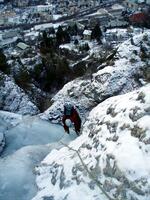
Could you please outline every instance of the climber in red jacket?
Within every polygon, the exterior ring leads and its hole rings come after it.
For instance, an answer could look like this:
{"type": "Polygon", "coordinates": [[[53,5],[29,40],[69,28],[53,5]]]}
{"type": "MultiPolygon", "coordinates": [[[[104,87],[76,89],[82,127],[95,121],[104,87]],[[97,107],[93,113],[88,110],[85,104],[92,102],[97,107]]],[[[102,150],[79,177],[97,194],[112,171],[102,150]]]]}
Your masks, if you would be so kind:
{"type": "Polygon", "coordinates": [[[69,134],[69,125],[68,127],[66,123],[67,121],[68,118],[74,125],[75,129],[77,135],[79,135],[81,127],[81,120],[79,115],[77,111],[74,106],[70,103],[65,103],[64,108],[64,113],[63,118],[62,120],[65,131],[69,134]]]}

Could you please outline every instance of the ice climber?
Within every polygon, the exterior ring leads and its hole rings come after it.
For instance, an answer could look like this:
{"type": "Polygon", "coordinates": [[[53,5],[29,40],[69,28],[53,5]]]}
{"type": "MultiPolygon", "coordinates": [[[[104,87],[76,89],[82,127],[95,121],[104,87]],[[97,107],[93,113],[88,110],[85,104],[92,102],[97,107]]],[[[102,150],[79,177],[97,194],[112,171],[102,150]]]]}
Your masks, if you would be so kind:
{"type": "Polygon", "coordinates": [[[62,120],[65,131],[69,134],[69,125],[70,127],[69,121],[71,121],[71,122],[74,126],[77,136],[78,135],[80,134],[81,124],[81,119],[77,111],[74,106],[70,103],[69,104],[68,102],[64,104],[64,113],[63,118],[62,120]]]}

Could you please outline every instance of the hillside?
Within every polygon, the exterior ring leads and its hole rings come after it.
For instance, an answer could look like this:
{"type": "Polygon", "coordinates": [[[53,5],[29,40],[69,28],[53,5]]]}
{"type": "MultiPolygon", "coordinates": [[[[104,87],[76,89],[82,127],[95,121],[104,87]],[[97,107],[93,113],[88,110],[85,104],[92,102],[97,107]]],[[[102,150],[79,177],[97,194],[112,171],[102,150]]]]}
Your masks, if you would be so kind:
{"type": "Polygon", "coordinates": [[[64,101],[69,101],[73,103],[79,109],[83,116],[87,113],[94,107],[108,98],[112,96],[116,96],[117,95],[126,93],[133,90],[137,89],[143,85],[145,81],[149,81],[149,72],[150,40],[150,35],[149,30],[143,34],[134,37],[132,42],[130,39],[126,41],[117,47],[116,53],[112,57],[108,58],[106,62],[99,66],[97,72],[92,74],[89,76],[85,76],[76,79],[70,82],[63,87],[63,89],[58,92],[52,99],[53,104],[41,117],[48,118],[55,118],[61,115],[63,107],[64,101]]]}
{"type": "Polygon", "coordinates": [[[63,105],[65,101],[73,102],[81,112],[84,122],[82,130],[82,135],[74,141],[60,150],[53,150],[42,162],[36,169],[37,177],[37,183],[39,191],[33,200],[43,200],[47,199],[64,200],[77,200],[81,199],[92,200],[108,199],[131,200],[148,200],[150,196],[149,190],[150,184],[149,174],[150,174],[149,162],[150,158],[149,150],[150,136],[150,128],[149,124],[150,118],[150,96],[148,92],[150,90],[149,79],[149,75],[150,37],[149,32],[133,37],[133,41],[129,40],[120,45],[115,56],[111,61],[112,64],[104,67],[100,66],[100,70],[92,75],[89,79],[79,78],[65,85],[63,89],[53,98],[53,105],[40,117],[47,118],[55,118],[62,113],[63,105]]]}

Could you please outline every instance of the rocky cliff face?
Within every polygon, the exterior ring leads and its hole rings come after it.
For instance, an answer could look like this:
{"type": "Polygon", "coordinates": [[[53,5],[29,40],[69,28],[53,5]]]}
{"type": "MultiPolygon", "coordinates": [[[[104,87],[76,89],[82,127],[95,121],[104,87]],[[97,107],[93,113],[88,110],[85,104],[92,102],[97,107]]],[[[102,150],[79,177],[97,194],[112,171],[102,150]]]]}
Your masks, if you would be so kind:
{"type": "Polygon", "coordinates": [[[52,100],[54,102],[52,106],[44,113],[44,117],[54,118],[62,113],[63,105],[65,101],[70,101],[76,105],[80,110],[80,112],[84,115],[95,106],[112,96],[126,93],[133,90],[137,89],[143,85],[145,80],[148,81],[150,80],[148,76],[149,72],[150,64],[149,60],[150,56],[150,33],[148,32],[141,35],[134,37],[132,41],[128,40],[119,46],[115,55],[115,56],[101,66],[99,66],[99,70],[88,78],[86,77],[79,78],[65,85],[63,88],[52,100]]]}
{"type": "Polygon", "coordinates": [[[12,112],[17,112],[21,114],[37,114],[39,111],[37,107],[32,103],[28,97],[23,91],[22,89],[17,86],[11,78],[3,74],[0,74],[1,78],[0,83],[0,94],[1,92],[0,99],[0,109],[12,112]]]}
{"type": "Polygon", "coordinates": [[[36,170],[37,174],[37,183],[39,188],[39,192],[33,200],[43,200],[48,199],[63,200],[86,199],[91,200],[109,199],[99,186],[100,185],[107,194],[113,199],[136,200],[148,200],[150,195],[149,187],[150,189],[150,139],[150,94],[146,91],[150,91],[150,84],[138,90],[124,95],[109,98],[92,110],[86,122],[83,127],[82,135],[68,146],[71,147],[65,147],[58,151],[54,150],[45,158],[41,165],[36,170]],[[76,152],[70,148],[72,148],[78,151],[76,152]]]}

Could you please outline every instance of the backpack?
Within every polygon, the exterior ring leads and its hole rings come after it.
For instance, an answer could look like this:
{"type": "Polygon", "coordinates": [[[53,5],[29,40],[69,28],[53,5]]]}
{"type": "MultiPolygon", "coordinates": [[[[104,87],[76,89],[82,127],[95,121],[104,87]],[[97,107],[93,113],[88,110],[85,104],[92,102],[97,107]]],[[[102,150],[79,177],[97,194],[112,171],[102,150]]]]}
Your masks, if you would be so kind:
{"type": "Polygon", "coordinates": [[[69,104],[65,104],[64,107],[64,115],[71,116],[73,108],[73,106],[72,105],[68,103],[69,104]]]}

